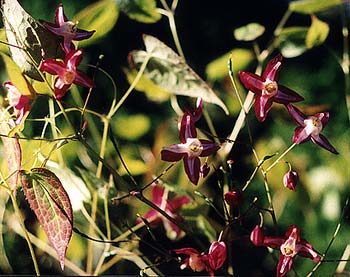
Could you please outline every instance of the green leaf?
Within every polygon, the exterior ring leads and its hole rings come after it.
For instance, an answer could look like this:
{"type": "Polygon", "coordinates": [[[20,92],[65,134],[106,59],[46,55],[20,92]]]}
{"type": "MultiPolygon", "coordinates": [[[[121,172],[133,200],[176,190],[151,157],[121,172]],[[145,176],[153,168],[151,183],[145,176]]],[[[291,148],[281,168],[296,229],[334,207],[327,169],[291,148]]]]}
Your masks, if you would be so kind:
{"type": "Polygon", "coordinates": [[[116,2],[121,11],[125,13],[128,17],[134,20],[144,23],[152,23],[156,22],[161,18],[161,14],[157,12],[156,8],[156,1],[154,0],[116,0],[116,2]]]}
{"type": "Polygon", "coordinates": [[[141,50],[133,51],[129,54],[129,60],[132,65],[139,69],[144,61],[150,57],[150,59],[144,72],[145,76],[153,81],[157,85],[175,95],[182,95],[192,97],[201,97],[206,102],[218,105],[228,114],[227,108],[225,105],[215,93],[188,65],[184,59],[177,54],[170,48],[153,36],[148,35],[144,35],[144,42],[146,47],[146,51],[141,50]]]}
{"type": "Polygon", "coordinates": [[[228,53],[227,53],[208,64],[206,68],[206,74],[209,80],[220,80],[228,76],[229,71],[228,68],[228,62],[231,57],[232,60],[232,68],[234,72],[239,72],[237,71],[242,70],[248,66],[250,62],[254,59],[254,55],[252,51],[245,49],[241,48],[237,48],[228,53]]]}
{"type": "Polygon", "coordinates": [[[34,97],[35,93],[35,92],[33,88],[29,83],[18,66],[17,65],[10,57],[3,53],[0,53],[1,58],[2,57],[7,73],[8,77],[13,85],[18,89],[21,94],[27,97],[32,98],[34,97]]]}
{"type": "Polygon", "coordinates": [[[299,1],[294,1],[290,2],[289,9],[290,11],[300,13],[307,14],[311,14],[327,10],[341,4],[343,0],[301,0],[299,1]]]}
{"type": "MultiPolygon", "coordinates": [[[[139,91],[144,92],[149,100],[157,102],[162,102],[170,99],[170,93],[156,85],[153,81],[149,79],[144,76],[143,75],[137,83],[135,88],[139,91]]],[[[130,85],[133,82],[137,74],[137,70],[128,70],[124,68],[123,70],[126,75],[127,79],[130,85]]]]}
{"type": "MultiPolygon", "coordinates": [[[[14,137],[9,138],[5,136],[1,136],[1,139],[4,146],[4,152],[7,163],[8,175],[10,177],[7,181],[10,188],[14,191],[16,187],[19,171],[21,167],[22,154],[20,144],[18,138],[14,137]]],[[[10,133],[11,129],[9,122],[14,123],[9,114],[6,110],[0,109],[0,133],[5,135],[10,133]]]]}
{"type": "Polygon", "coordinates": [[[105,36],[108,32],[112,30],[116,23],[118,19],[119,15],[119,11],[115,1],[109,0],[102,0],[94,3],[88,6],[77,14],[73,19],[73,22],[78,22],[78,28],[91,31],[94,30],[96,31],[91,38],[79,42],[79,47],[85,46],[91,44],[96,41],[105,36]]]}
{"type": "Polygon", "coordinates": [[[279,36],[277,41],[279,49],[284,57],[290,58],[298,56],[304,53],[307,49],[305,43],[307,33],[309,28],[307,27],[288,27],[283,29],[279,36]]]}
{"type": "Polygon", "coordinates": [[[250,24],[240,27],[234,30],[234,36],[236,40],[243,41],[252,41],[259,37],[260,36],[265,32],[265,27],[257,23],[250,23],[250,24]]]}
{"type": "Polygon", "coordinates": [[[7,42],[13,46],[9,46],[12,58],[18,66],[20,70],[33,79],[42,80],[41,76],[37,69],[42,59],[42,49],[45,53],[45,58],[54,58],[63,54],[63,53],[59,45],[59,39],[45,28],[25,11],[18,2],[17,0],[1,0],[1,5],[3,13],[3,21],[6,33],[7,42]]]}
{"type": "Polygon", "coordinates": [[[305,44],[306,42],[306,47],[309,49],[316,46],[320,45],[325,41],[328,36],[329,32],[329,28],[328,24],[320,20],[314,15],[311,16],[312,21],[311,25],[307,33],[306,39],[305,44]]]}
{"type": "Polygon", "coordinates": [[[116,134],[121,138],[129,140],[136,140],[147,133],[149,130],[151,126],[151,122],[149,118],[145,115],[141,114],[137,114],[135,115],[119,116],[114,120],[113,124],[116,134]],[[128,129],[124,127],[129,126],[128,129]]]}
{"type": "Polygon", "coordinates": [[[59,259],[62,270],[64,269],[65,254],[72,234],[73,217],[71,203],[67,193],[64,189],[60,181],[54,173],[44,168],[34,168],[29,171],[20,171],[20,175],[23,191],[30,206],[31,207],[45,232],[49,240],[58,254],[59,259]]]}

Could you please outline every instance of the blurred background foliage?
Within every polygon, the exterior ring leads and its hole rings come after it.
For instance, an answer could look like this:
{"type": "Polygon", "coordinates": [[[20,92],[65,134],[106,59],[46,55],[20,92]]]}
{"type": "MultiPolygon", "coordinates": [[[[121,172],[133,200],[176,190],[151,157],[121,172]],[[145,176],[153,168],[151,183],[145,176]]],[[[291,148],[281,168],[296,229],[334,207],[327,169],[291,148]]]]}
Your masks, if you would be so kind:
{"type": "MultiPolygon", "coordinates": [[[[280,233],[284,233],[291,224],[299,225],[303,235],[321,254],[325,251],[341,216],[349,191],[349,122],[345,98],[345,77],[339,62],[343,54],[342,19],[349,23],[349,5],[345,4],[316,13],[317,17],[301,13],[292,13],[276,44],[285,56],[279,82],[300,93],[306,100],[298,105],[308,114],[329,110],[331,118],[324,132],[340,154],[336,156],[309,142],[296,147],[285,158],[300,175],[297,192],[288,191],[282,184],[283,175],[289,170],[287,164],[281,161],[268,175],[269,182],[280,233]],[[310,27],[314,29],[315,39],[308,33],[310,27]]],[[[289,2],[280,0],[252,1],[222,1],[180,0],[175,15],[179,37],[187,62],[197,74],[207,81],[229,109],[228,117],[218,106],[204,104],[218,136],[223,139],[231,132],[241,107],[234,93],[228,73],[227,63],[231,56],[234,77],[242,98],[246,93],[237,76],[238,70],[254,71],[257,65],[255,52],[257,48],[264,49],[273,37],[274,30],[288,8],[289,2]],[[237,28],[251,24],[253,38],[250,30],[237,28]]],[[[175,49],[167,18],[160,15],[148,1],[135,1],[140,7],[131,7],[125,0],[71,1],[21,0],[24,9],[35,18],[52,22],[56,6],[62,2],[67,17],[79,22],[79,28],[98,30],[92,39],[78,44],[84,48],[84,64],[96,64],[110,75],[116,85],[118,99],[124,94],[137,73],[128,66],[128,55],[132,50],[144,48],[142,34],[149,34],[175,49]]],[[[166,164],[160,161],[160,147],[178,142],[177,116],[171,107],[169,94],[147,79],[142,79],[112,120],[112,129],[121,153],[130,171],[140,183],[147,183],[166,168],[166,164]]],[[[260,157],[280,153],[290,145],[295,124],[282,106],[275,104],[265,122],[258,123],[252,110],[247,117],[253,142],[251,146],[247,127],[243,128],[228,158],[234,161],[231,171],[224,162],[221,170],[231,172],[226,176],[235,186],[243,187],[256,165],[252,150],[252,146],[260,157]]],[[[214,203],[220,203],[217,175],[213,174],[197,188],[190,184],[180,161],[162,179],[177,193],[190,195],[196,203],[185,208],[184,216],[208,242],[214,239],[222,223],[204,201],[192,192],[197,190],[213,199],[214,203]]],[[[248,241],[249,232],[259,220],[257,213],[250,213],[244,220],[244,228],[234,230],[232,247],[233,269],[237,276],[268,276],[274,271],[277,254],[267,255],[267,249],[256,250],[248,241]]],[[[67,179],[69,167],[78,189],[75,194],[89,212],[89,200],[94,191],[102,193],[109,179],[108,172],[104,172],[102,180],[94,180],[90,173],[96,171],[96,161],[77,143],[70,143],[62,148],[66,168],[62,171],[67,179]]],[[[26,244],[11,228],[3,224],[2,231],[8,262],[0,251],[0,272],[9,273],[9,263],[16,274],[32,274],[33,270],[26,244]]],[[[131,226],[135,223],[136,213],[143,214],[149,209],[136,200],[129,199],[127,204],[109,205],[114,235],[128,229],[123,225],[128,218],[131,226]]],[[[114,96],[112,83],[103,73],[97,72],[95,76],[96,86],[88,108],[105,115],[114,96]]],[[[346,210],[341,229],[327,255],[327,259],[339,259],[350,241],[348,215],[346,210]]],[[[258,173],[245,192],[244,211],[257,196],[258,206],[267,207],[267,202],[262,177],[258,173]]],[[[85,267],[87,241],[74,233],[66,256],[79,266],[85,267]]],[[[89,128],[85,137],[98,148],[103,126],[100,118],[88,115],[89,128]]],[[[57,262],[43,252],[37,251],[43,274],[60,273],[57,262]]],[[[24,200],[21,205],[28,229],[42,239],[46,239],[24,200]]],[[[160,227],[153,232],[166,249],[190,246],[188,237],[176,242],[169,241],[160,227]]],[[[128,179],[112,143],[107,143],[105,160],[128,179]]],[[[138,273],[138,269],[130,262],[122,261],[107,270],[104,274],[138,273]]],[[[40,136],[44,122],[28,121],[23,132],[27,137],[40,136]]],[[[297,274],[303,276],[314,266],[310,260],[298,258],[294,267],[297,274]]],[[[73,86],[71,94],[65,98],[66,104],[81,103],[86,93],[73,86]]],[[[179,271],[178,263],[172,262],[159,267],[164,274],[193,274],[193,272],[179,271]]],[[[32,141],[20,141],[27,157],[31,156],[40,143],[32,141]]],[[[328,262],[321,266],[322,277],[334,274],[338,262],[328,262]]],[[[37,103],[30,118],[44,118],[49,111],[37,103]]],[[[88,231],[84,217],[76,211],[75,223],[81,231],[88,231]]],[[[194,107],[194,99],[178,96],[180,107],[194,107]]],[[[5,213],[9,222],[12,209],[10,205],[1,205],[1,214],[5,213]]],[[[140,250],[152,259],[151,249],[141,243],[140,250]]],[[[273,230],[270,216],[265,214],[265,226],[273,230]]],[[[202,119],[198,124],[204,131],[208,131],[207,122],[202,119]]],[[[5,70],[0,71],[1,82],[8,80],[5,70]]],[[[43,154],[48,153],[51,145],[41,146],[43,154]]],[[[147,242],[149,234],[145,231],[139,233],[147,242]]],[[[109,191],[111,198],[118,194],[114,188],[109,191]]],[[[84,71],[93,72],[91,68],[80,66],[84,71]]],[[[99,200],[99,209],[103,207],[102,196],[99,200]]],[[[103,217],[96,224],[103,226],[103,217]]],[[[6,47],[1,44],[1,50],[6,52],[6,47]]],[[[64,135],[68,130],[61,129],[64,135]]],[[[31,168],[29,163],[23,166],[31,168]]],[[[2,199],[6,204],[6,195],[2,199]]]]}

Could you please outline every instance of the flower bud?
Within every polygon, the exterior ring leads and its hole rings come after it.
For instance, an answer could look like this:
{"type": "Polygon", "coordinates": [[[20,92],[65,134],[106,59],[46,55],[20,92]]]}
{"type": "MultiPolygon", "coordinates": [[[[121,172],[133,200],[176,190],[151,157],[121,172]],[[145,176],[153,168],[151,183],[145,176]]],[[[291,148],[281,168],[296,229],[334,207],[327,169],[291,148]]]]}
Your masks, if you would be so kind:
{"type": "Polygon", "coordinates": [[[251,241],[254,245],[258,246],[262,246],[264,242],[264,235],[259,225],[256,225],[256,226],[251,233],[250,238],[251,241]]]}
{"type": "Polygon", "coordinates": [[[238,189],[234,189],[231,191],[227,192],[224,194],[224,198],[227,204],[234,207],[238,207],[243,204],[244,201],[242,191],[238,189]]]}
{"type": "Polygon", "coordinates": [[[291,190],[296,191],[296,188],[298,180],[298,176],[297,172],[289,170],[284,176],[283,179],[283,183],[285,187],[291,190]]]}
{"type": "Polygon", "coordinates": [[[206,161],[200,168],[200,176],[201,178],[205,178],[209,173],[210,172],[210,168],[207,163],[206,161]]]}
{"type": "Polygon", "coordinates": [[[210,267],[214,270],[217,270],[222,267],[226,259],[226,244],[223,242],[214,241],[211,245],[208,252],[208,259],[210,267]]]}

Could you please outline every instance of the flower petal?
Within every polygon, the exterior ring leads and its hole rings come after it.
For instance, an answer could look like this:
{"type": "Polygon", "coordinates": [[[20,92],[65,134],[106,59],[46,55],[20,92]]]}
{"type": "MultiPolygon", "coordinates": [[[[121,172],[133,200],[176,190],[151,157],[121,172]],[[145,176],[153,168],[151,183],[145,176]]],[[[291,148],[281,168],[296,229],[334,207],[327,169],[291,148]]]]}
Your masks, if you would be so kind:
{"type": "Polygon", "coordinates": [[[263,73],[262,78],[265,80],[269,79],[269,80],[273,81],[277,81],[279,77],[279,73],[282,67],[282,56],[283,55],[279,54],[278,55],[269,61],[263,73]]]}
{"type": "Polygon", "coordinates": [[[287,104],[291,102],[296,102],[303,101],[304,99],[304,98],[294,91],[284,86],[280,85],[278,85],[278,91],[276,95],[274,97],[274,102],[280,103],[283,104],[287,104]]]}
{"type": "Polygon", "coordinates": [[[40,70],[47,72],[52,75],[59,75],[66,70],[63,62],[61,61],[57,61],[53,59],[46,59],[42,61],[40,65],[40,70]]]}
{"type": "Polygon", "coordinates": [[[250,239],[253,244],[257,246],[264,246],[263,241],[264,243],[264,235],[262,229],[258,226],[260,225],[256,225],[254,229],[253,230],[250,235],[250,239]]]}
{"type": "Polygon", "coordinates": [[[169,209],[172,213],[176,213],[182,206],[191,202],[191,198],[190,198],[186,196],[177,196],[167,201],[167,209],[169,209]]]}
{"type": "Polygon", "coordinates": [[[291,104],[290,104],[286,105],[286,106],[289,113],[298,125],[303,126],[304,126],[304,121],[306,118],[306,116],[297,108],[291,104]]]}
{"type": "Polygon", "coordinates": [[[56,25],[61,26],[64,22],[68,21],[67,17],[65,16],[63,8],[63,4],[61,3],[60,3],[55,12],[55,21],[56,25]]]}
{"type": "Polygon", "coordinates": [[[304,127],[297,127],[295,130],[292,140],[293,142],[297,144],[301,144],[301,143],[305,142],[311,138],[311,135],[308,133],[304,127]]]}
{"type": "Polygon", "coordinates": [[[240,79],[244,86],[249,90],[255,93],[257,93],[261,92],[264,87],[264,79],[260,76],[253,73],[244,71],[240,71],[239,74],[240,79]]]}
{"type": "Polygon", "coordinates": [[[329,112],[321,112],[323,113],[318,113],[313,116],[317,118],[321,121],[322,125],[322,130],[328,122],[329,120],[329,112]]]}
{"type": "Polygon", "coordinates": [[[182,143],[186,143],[188,137],[189,138],[196,138],[197,136],[197,134],[196,129],[194,124],[194,120],[192,116],[189,112],[185,111],[182,117],[181,123],[180,127],[179,138],[182,143]]]}
{"type": "Polygon", "coordinates": [[[320,257],[317,251],[313,248],[311,244],[304,240],[301,240],[296,246],[299,257],[300,256],[312,259],[315,262],[319,262],[321,258],[320,257]]]}
{"type": "Polygon", "coordinates": [[[287,273],[291,268],[293,264],[294,260],[294,258],[293,257],[285,256],[281,254],[279,260],[278,264],[277,265],[276,272],[276,276],[278,277],[282,277],[286,275],[287,273]]]}
{"type": "Polygon", "coordinates": [[[183,145],[185,144],[174,144],[163,148],[161,151],[161,159],[165,161],[173,162],[181,160],[184,156],[185,157],[188,152],[188,149],[183,145]]]}
{"type": "Polygon", "coordinates": [[[311,136],[311,140],[316,144],[331,152],[335,154],[339,154],[337,150],[332,146],[326,137],[321,134],[317,135],[319,136],[315,136],[313,135],[311,136]]]}
{"type": "Polygon", "coordinates": [[[191,182],[195,185],[197,185],[198,184],[200,167],[200,161],[198,157],[192,157],[190,158],[186,156],[184,158],[184,163],[185,171],[191,182]]]}
{"type": "Polygon", "coordinates": [[[91,88],[94,87],[94,83],[92,79],[91,79],[86,75],[82,72],[80,71],[76,71],[77,74],[75,79],[74,82],[76,84],[80,86],[91,88]]]}
{"type": "Polygon", "coordinates": [[[199,253],[196,249],[192,248],[182,248],[173,250],[176,254],[184,254],[186,255],[199,254],[199,253]]]}
{"type": "Polygon", "coordinates": [[[201,157],[205,157],[210,155],[217,151],[220,147],[219,145],[208,140],[200,139],[199,141],[201,142],[203,149],[200,155],[201,157]]]}
{"type": "Polygon", "coordinates": [[[79,50],[73,50],[69,51],[65,57],[64,62],[66,66],[66,70],[69,70],[76,71],[76,68],[80,63],[83,57],[83,50],[81,49],[77,49],[79,50]]]}
{"type": "Polygon", "coordinates": [[[260,93],[256,95],[255,102],[255,113],[258,120],[258,121],[262,122],[266,120],[267,115],[271,108],[273,103],[273,98],[266,97],[262,96],[260,93]]]}
{"type": "Polygon", "coordinates": [[[80,29],[76,29],[75,35],[74,36],[74,40],[78,41],[90,38],[95,32],[95,30],[91,31],[88,31],[80,29]]]}

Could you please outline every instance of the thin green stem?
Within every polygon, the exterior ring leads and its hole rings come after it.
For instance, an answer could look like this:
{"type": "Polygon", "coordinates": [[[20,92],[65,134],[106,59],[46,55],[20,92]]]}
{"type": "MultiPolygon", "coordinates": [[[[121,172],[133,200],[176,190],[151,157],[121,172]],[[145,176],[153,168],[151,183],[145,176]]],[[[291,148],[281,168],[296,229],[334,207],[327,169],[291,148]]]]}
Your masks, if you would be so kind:
{"type": "Polygon", "coordinates": [[[280,162],[283,157],[293,149],[296,145],[296,143],[293,143],[290,147],[283,152],[271,165],[265,170],[266,173],[270,171],[278,162],[280,162]]]}
{"type": "Polygon", "coordinates": [[[123,96],[115,106],[112,105],[111,109],[107,117],[110,118],[111,118],[124,102],[136,86],[142,76],[151,57],[151,53],[148,53],[143,62],[138,73],[130,86],[123,96]]]}

